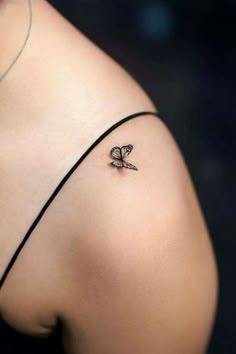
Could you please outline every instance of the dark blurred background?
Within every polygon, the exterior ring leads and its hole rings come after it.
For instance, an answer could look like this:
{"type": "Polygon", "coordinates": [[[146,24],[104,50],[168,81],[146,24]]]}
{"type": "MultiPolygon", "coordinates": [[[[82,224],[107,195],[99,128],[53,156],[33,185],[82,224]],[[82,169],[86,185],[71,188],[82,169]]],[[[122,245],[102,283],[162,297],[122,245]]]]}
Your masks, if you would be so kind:
{"type": "Polygon", "coordinates": [[[236,213],[236,165],[235,161],[236,149],[236,123],[234,107],[236,99],[235,81],[236,76],[236,0],[125,0],[50,0],[53,5],[85,34],[129,71],[148,93],[159,109],[160,115],[172,132],[183,153],[193,179],[210,231],[217,259],[220,276],[220,293],[216,321],[207,354],[236,354],[236,229],[235,225],[236,213]]]}

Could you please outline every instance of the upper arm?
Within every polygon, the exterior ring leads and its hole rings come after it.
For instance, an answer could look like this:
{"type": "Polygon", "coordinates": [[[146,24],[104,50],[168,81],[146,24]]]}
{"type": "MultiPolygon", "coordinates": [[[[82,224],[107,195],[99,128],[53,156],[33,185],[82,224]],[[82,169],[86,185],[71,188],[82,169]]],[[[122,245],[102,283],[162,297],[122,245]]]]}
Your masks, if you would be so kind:
{"type": "Polygon", "coordinates": [[[107,136],[87,159],[81,171],[82,180],[86,180],[86,185],[73,202],[73,237],[67,264],[69,277],[65,282],[65,289],[61,309],[65,327],[65,347],[85,353],[96,354],[181,354],[202,353],[207,343],[213,322],[217,291],[217,277],[215,261],[209,236],[186,166],[179,150],[170,132],[162,121],[152,116],[144,116],[127,122],[107,136]],[[115,145],[121,146],[126,144],[133,144],[134,148],[128,160],[138,167],[138,171],[112,168],[107,164],[110,160],[109,151],[115,145]]]}

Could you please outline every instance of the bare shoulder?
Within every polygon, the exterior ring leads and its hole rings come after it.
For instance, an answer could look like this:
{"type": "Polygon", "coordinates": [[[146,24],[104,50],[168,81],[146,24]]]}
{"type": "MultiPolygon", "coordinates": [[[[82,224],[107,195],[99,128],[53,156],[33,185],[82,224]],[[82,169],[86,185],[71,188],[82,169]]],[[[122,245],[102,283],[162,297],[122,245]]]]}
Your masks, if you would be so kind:
{"type": "Polygon", "coordinates": [[[70,276],[65,280],[61,311],[65,327],[65,343],[69,353],[71,348],[76,352],[104,353],[136,353],[141,354],[162,352],[169,353],[204,353],[213,324],[217,297],[217,273],[214,255],[208,231],[185,162],[169,129],[160,119],[150,115],[130,120],[116,129],[102,141],[85,161],[81,173],[82,180],[86,181],[82,191],[73,194],[72,231],[72,251],[68,254],[67,271],[70,276]],[[126,168],[118,168],[111,166],[110,150],[115,146],[124,146],[132,143],[133,149],[126,159],[137,167],[138,171],[126,168]]]}
{"type": "MultiPolygon", "coordinates": [[[[212,328],[217,298],[217,275],[215,259],[208,231],[186,164],[173,136],[164,122],[153,115],[144,115],[125,122],[110,133],[92,150],[71,178],[67,190],[67,198],[63,200],[63,214],[65,235],[63,246],[58,246],[60,273],[57,300],[58,314],[62,320],[64,341],[67,353],[116,354],[154,354],[158,353],[173,354],[203,354],[212,328]],[[126,159],[139,170],[111,166],[111,148],[133,145],[126,159]]],[[[70,61],[74,76],[80,77],[81,86],[75,85],[74,98],[76,115],[83,116],[87,107],[91,107],[78,127],[83,125],[91,142],[121,118],[139,111],[157,111],[146,93],[128,72],[80,33],[63,27],[63,33],[69,37],[64,46],[70,45],[70,61]]],[[[72,100],[69,79],[67,89],[63,80],[63,96],[67,91],[72,100]]],[[[87,147],[88,140],[85,136],[81,139],[87,147]]]]}

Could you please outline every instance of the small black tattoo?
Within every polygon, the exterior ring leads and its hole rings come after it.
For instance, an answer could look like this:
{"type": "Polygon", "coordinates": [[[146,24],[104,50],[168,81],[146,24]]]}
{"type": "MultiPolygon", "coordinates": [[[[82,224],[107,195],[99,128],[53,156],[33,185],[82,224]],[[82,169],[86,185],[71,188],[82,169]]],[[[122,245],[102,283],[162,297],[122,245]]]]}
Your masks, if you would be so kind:
{"type": "Polygon", "coordinates": [[[132,165],[132,164],[125,161],[124,159],[129,155],[133,148],[133,145],[129,144],[127,145],[121,147],[121,148],[117,146],[113,147],[110,152],[111,155],[114,160],[110,164],[114,166],[120,168],[124,167],[129,169],[138,170],[136,166],[132,165]]]}

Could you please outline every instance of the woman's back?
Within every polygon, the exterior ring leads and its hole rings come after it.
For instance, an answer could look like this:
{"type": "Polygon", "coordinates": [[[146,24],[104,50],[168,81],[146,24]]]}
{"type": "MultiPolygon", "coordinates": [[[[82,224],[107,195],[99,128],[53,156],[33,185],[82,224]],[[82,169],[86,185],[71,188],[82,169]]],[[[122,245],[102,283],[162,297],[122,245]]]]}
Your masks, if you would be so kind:
{"type": "MultiPolygon", "coordinates": [[[[0,313],[3,320],[18,331],[28,335],[48,336],[60,320],[62,324],[65,348],[68,353],[115,354],[202,353],[211,329],[216,304],[217,286],[216,269],[207,231],[194,196],[188,175],[177,148],[165,125],[154,116],[144,115],[123,124],[102,140],[73,174],[47,210],[19,255],[0,291],[0,313]],[[118,170],[108,165],[111,159],[109,153],[112,146],[135,145],[129,160],[140,168],[136,171],[125,169],[118,170]]],[[[34,20],[30,40],[20,59],[2,83],[0,89],[1,102],[0,111],[1,166],[0,223],[0,278],[11,257],[31,223],[51,193],[74,163],[103,132],[122,118],[136,112],[157,110],[148,96],[124,70],[60,16],[44,1],[33,1],[34,20]]],[[[23,23],[27,22],[26,1],[16,5],[22,10],[8,13],[23,23]]]]}

